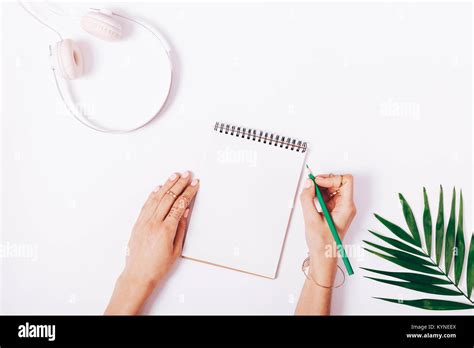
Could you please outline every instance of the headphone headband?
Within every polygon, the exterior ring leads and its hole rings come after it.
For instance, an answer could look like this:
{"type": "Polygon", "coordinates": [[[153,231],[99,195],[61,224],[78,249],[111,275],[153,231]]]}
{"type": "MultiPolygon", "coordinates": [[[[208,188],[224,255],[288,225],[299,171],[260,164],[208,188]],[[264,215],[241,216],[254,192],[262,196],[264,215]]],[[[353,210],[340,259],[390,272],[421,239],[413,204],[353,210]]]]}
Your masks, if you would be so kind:
{"type": "Polygon", "coordinates": [[[77,108],[73,108],[65,97],[58,79],[55,69],[53,69],[54,80],[59,94],[69,113],[80,123],[92,129],[100,132],[116,134],[127,133],[143,128],[154,120],[161,112],[164,108],[170,96],[174,78],[174,69],[171,50],[170,46],[162,34],[156,30],[142,22],[106,9],[90,8],[91,11],[106,14],[110,13],[112,15],[127,20],[136,24],[151,33],[158,41],[166,53],[170,71],[170,82],[168,86],[168,91],[164,101],[155,114],[154,114],[143,123],[132,128],[124,129],[113,129],[97,125],[92,122],[79,110],[74,110],[77,108]]]}
{"type": "MultiPolygon", "coordinates": [[[[115,16],[136,24],[152,34],[164,50],[166,54],[170,72],[170,80],[167,93],[163,102],[157,111],[143,123],[132,128],[124,129],[113,129],[97,125],[84,115],[82,111],[77,109],[72,101],[70,102],[66,96],[67,93],[70,97],[69,91],[64,92],[56,72],[56,67],[53,54],[53,47],[49,46],[50,61],[56,87],[59,95],[69,113],[80,123],[94,130],[106,133],[113,133],[115,134],[126,133],[134,131],[144,127],[154,120],[161,112],[164,108],[170,96],[174,78],[174,69],[171,48],[168,42],[162,34],[162,33],[148,25],[140,21],[124,15],[119,14],[107,9],[91,8],[89,10],[92,12],[100,13],[111,17],[115,16]]],[[[50,26],[31,11],[20,1],[19,2],[22,8],[40,23],[57,34],[61,41],[63,40],[61,34],[57,30],[50,26]]]]}

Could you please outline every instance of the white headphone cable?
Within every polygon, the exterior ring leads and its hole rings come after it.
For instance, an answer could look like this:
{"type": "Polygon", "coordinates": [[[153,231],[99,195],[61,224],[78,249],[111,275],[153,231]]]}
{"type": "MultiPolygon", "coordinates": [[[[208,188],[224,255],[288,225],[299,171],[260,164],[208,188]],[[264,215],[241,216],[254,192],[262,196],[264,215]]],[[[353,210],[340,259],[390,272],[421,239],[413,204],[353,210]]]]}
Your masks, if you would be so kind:
{"type": "MultiPolygon", "coordinates": [[[[172,90],[174,77],[174,68],[172,58],[171,50],[170,46],[164,37],[155,30],[143,23],[126,16],[124,16],[113,12],[111,14],[132,22],[142,27],[154,36],[158,41],[166,53],[170,71],[170,80],[167,94],[163,102],[157,112],[144,123],[132,128],[120,130],[121,129],[111,129],[99,126],[90,121],[89,118],[82,114],[81,116],[77,115],[66,99],[63,93],[55,71],[53,68],[53,73],[56,87],[60,96],[68,111],[75,119],[83,125],[100,132],[115,134],[121,134],[135,131],[144,127],[150,123],[159,115],[166,105],[172,90]]],[[[93,11],[100,11],[100,9],[94,8],[89,9],[93,11]]]]}
{"type": "MultiPolygon", "coordinates": [[[[142,27],[154,36],[159,42],[166,53],[170,71],[170,80],[167,94],[163,102],[157,112],[144,123],[129,129],[110,129],[105,127],[101,127],[91,122],[89,118],[82,114],[81,116],[77,114],[65,97],[61,87],[54,67],[52,68],[55,85],[62,101],[68,111],[78,122],[87,127],[100,132],[116,134],[126,133],[134,131],[144,127],[153,121],[161,112],[167,103],[170,96],[173,85],[174,75],[174,69],[170,46],[164,37],[155,30],[141,22],[125,16],[113,12],[111,14],[132,22],[142,27]]],[[[17,0],[21,7],[36,20],[41,24],[56,33],[61,41],[63,40],[62,35],[55,29],[47,24],[24,5],[21,0],[17,0]]],[[[91,10],[99,12],[101,9],[91,8],[91,10]]],[[[52,54],[52,50],[50,45],[50,57],[52,54]]],[[[48,6],[48,10],[55,12],[48,6]]]]}
{"type": "Polygon", "coordinates": [[[64,39],[62,37],[62,36],[59,31],[55,29],[46,23],[40,18],[31,11],[21,0],[17,0],[20,6],[31,16],[37,21],[41,24],[57,34],[60,40],[64,39]]]}
{"type": "Polygon", "coordinates": [[[55,8],[55,5],[51,4],[51,2],[47,0],[43,0],[44,3],[48,10],[58,16],[63,16],[63,17],[67,16],[76,17],[81,17],[81,15],[74,13],[65,13],[64,11],[58,10],[59,9],[55,8]]]}
{"type": "MultiPolygon", "coordinates": [[[[52,69],[55,85],[62,101],[68,111],[74,118],[76,120],[83,125],[89,128],[103,133],[116,134],[120,134],[132,132],[136,130],[140,129],[144,127],[150,123],[159,115],[166,105],[172,90],[173,72],[172,68],[171,69],[170,83],[169,85],[168,92],[163,103],[156,113],[144,123],[140,125],[133,128],[121,130],[104,128],[98,126],[91,122],[87,117],[83,115],[81,116],[77,115],[70,105],[70,104],[66,99],[63,93],[55,71],[56,70],[52,69]],[[84,120],[87,119],[87,122],[84,120]]],[[[170,66],[172,67],[171,60],[170,56],[170,66]]]]}

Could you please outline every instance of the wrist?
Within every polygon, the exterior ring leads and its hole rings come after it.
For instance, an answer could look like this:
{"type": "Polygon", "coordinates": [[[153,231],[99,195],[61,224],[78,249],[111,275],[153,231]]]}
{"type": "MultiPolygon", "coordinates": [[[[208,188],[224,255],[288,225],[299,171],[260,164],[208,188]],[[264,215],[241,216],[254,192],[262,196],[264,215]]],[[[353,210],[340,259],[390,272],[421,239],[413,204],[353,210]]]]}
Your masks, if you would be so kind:
{"type": "Polygon", "coordinates": [[[105,314],[113,314],[130,315],[137,314],[149,295],[150,295],[154,288],[153,282],[147,281],[143,281],[124,271],[117,280],[111,300],[105,314]]]}
{"type": "Polygon", "coordinates": [[[117,281],[117,285],[123,288],[127,288],[137,295],[150,292],[153,290],[154,286],[157,282],[150,280],[140,278],[142,277],[137,277],[133,274],[125,270],[122,272],[117,281]]]}
{"type": "Polygon", "coordinates": [[[337,272],[337,258],[333,257],[315,256],[310,256],[309,271],[308,269],[309,274],[314,281],[321,285],[328,286],[332,286],[337,272]]]}

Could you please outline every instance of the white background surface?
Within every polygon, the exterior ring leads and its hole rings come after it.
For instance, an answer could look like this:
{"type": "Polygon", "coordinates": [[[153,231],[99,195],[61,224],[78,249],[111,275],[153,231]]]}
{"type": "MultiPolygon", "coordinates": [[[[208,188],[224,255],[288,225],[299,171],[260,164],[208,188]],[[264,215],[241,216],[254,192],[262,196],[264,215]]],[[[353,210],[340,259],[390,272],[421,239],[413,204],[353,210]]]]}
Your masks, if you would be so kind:
{"type": "MultiPolygon", "coordinates": [[[[108,6],[130,15],[139,15],[163,29],[177,54],[177,84],[167,111],[147,128],[132,134],[119,136],[99,134],[81,126],[65,113],[54,87],[48,59],[48,45],[57,39],[13,3],[3,5],[2,29],[3,89],[2,130],[2,242],[37,247],[36,258],[4,258],[1,284],[3,313],[71,314],[102,313],[123,265],[127,240],[139,210],[149,191],[175,171],[197,168],[203,142],[216,119],[263,128],[305,139],[310,143],[309,163],[319,172],[352,172],[355,177],[358,214],[344,243],[357,247],[368,237],[368,228],[386,232],[371,214],[375,211],[403,225],[397,192],[403,192],[419,218],[422,212],[422,187],[426,185],[435,211],[439,183],[444,185],[448,197],[453,186],[463,189],[465,204],[465,235],[472,233],[472,212],[471,27],[471,4],[309,3],[132,3],[108,6]]],[[[179,260],[169,279],[156,291],[145,308],[144,313],[292,314],[304,279],[299,267],[306,254],[301,207],[296,205],[276,281],[214,267],[188,260],[179,260]]],[[[124,71],[133,71],[144,80],[138,87],[125,78],[126,98],[114,98],[121,116],[153,108],[153,100],[144,97],[149,91],[153,67],[139,63],[148,46],[129,39],[121,48],[129,52],[115,58],[105,46],[80,31],[74,21],[53,17],[64,33],[94,47],[94,56],[89,78],[94,77],[97,108],[109,107],[109,86],[114,89],[124,71]],[[104,81],[104,69],[116,68],[117,74],[104,81]]],[[[352,258],[356,273],[333,297],[333,314],[432,314],[417,309],[375,300],[373,296],[415,299],[425,295],[365,280],[359,266],[395,269],[389,263],[363,253],[352,258]]]]}

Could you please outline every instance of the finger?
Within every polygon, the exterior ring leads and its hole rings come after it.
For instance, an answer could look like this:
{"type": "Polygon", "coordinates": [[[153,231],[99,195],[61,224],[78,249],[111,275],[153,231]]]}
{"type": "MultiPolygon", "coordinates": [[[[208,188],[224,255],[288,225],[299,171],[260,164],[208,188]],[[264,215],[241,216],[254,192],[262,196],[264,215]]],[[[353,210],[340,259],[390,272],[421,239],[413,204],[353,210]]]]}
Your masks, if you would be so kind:
{"type": "Polygon", "coordinates": [[[354,180],[352,175],[350,174],[344,174],[343,177],[343,183],[341,188],[340,191],[341,196],[346,200],[352,202],[353,200],[353,194],[354,180]]]}
{"type": "Polygon", "coordinates": [[[330,197],[334,192],[338,192],[340,191],[340,187],[330,187],[326,189],[330,197]]]}
{"type": "Polygon", "coordinates": [[[174,247],[175,251],[179,256],[181,253],[182,249],[185,235],[188,222],[189,213],[189,209],[190,208],[186,209],[183,215],[178,224],[178,225],[174,241],[174,247]]]}
{"type": "Polygon", "coordinates": [[[331,196],[330,192],[328,192],[328,189],[321,187],[319,188],[324,201],[327,202],[328,202],[331,196]]]}
{"type": "Polygon", "coordinates": [[[162,186],[163,185],[159,185],[149,194],[147,199],[142,207],[138,218],[137,221],[147,221],[152,215],[154,211],[155,207],[158,203],[157,198],[157,193],[162,186]]]}
{"type": "Polygon", "coordinates": [[[316,182],[318,186],[327,188],[330,194],[337,192],[340,197],[342,202],[352,202],[353,196],[353,178],[351,174],[346,174],[342,175],[337,175],[324,177],[316,176],[316,182]]]}
{"type": "Polygon", "coordinates": [[[333,188],[338,189],[341,185],[341,175],[317,175],[315,179],[315,180],[318,185],[318,186],[323,187],[328,189],[333,188]]]}
{"type": "Polygon", "coordinates": [[[171,207],[176,200],[181,194],[188,185],[191,177],[191,172],[187,171],[180,175],[180,178],[168,189],[163,191],[163,195],[156,210],[154,214],[154,218],[159,219],[157,220],[162,221],[168,213],[171,207]]]}
{"type": "Polygon", "coordinates": [[[315,220],[320,220],[321,218],[316,208],[315,203],[315,189],[313,181],[310,179],[306,179],[304,183],[303,189],[300,195],[300,199],[302,207],[305,224],[315,220]]]}
{"type": "Polygon", "coordinates": [[[180,179],[181,175],[180,173],[173,173],[163,185],[156,192],[158,204],[162,200],[167,191],[171,189],[177,182],[180,179]]]}
{"type": "Polygon", "coordinates": [[[169,178],[166,183],[162,185],[158,185],[149,195],[147,200],[143,206],[140,213],[139,218],[140,221],[146,221],[153,216],[154,213],[165,192],[176,183],[179,178],[179,174],[173,173],[169,178]]]}
{"type": "Polygon", "coordinates": [[[325,203],[327,208],[329,212],[332,212],[336,205],[337,199],[337,198],[338,197],[334,196],[325,201],[325,203]]]}
{"type": "Polygon", "coordinates": [[[179,222],[191,203],[195,196],[198,190],[199,186],[199,181],[196,179],[194,179],[189,186],[187,186],[183,193],[179,196],[173,204],[164,220],[165,224],[170,226],[172,231],[176,232],[177,227],[179,222]]]}
{"type": "Polygon", "coordinates": [[[322,188],[320,186],[320,191],[327,208],[331,212],[335,205],[335,196],[328,191],[328,189],[322,188]]]}

